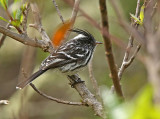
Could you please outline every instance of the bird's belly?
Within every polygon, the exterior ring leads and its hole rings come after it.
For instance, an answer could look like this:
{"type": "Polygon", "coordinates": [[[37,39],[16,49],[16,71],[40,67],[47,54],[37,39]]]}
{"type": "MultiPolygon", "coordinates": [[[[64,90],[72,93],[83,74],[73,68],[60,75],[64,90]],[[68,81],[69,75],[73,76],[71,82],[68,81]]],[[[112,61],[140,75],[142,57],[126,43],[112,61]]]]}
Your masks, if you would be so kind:
{"type": "Polygon", "coordinates": [[[86,64],[85,66],[81,66],[77,65],[74,63],[73,64],[69,64],[62,66],[64,67],[59,68],[59,69],[61,72],[66,74],[67,75],[73,75],[79,72],[80,71],[81,71],[85,68],[86,64]]]}

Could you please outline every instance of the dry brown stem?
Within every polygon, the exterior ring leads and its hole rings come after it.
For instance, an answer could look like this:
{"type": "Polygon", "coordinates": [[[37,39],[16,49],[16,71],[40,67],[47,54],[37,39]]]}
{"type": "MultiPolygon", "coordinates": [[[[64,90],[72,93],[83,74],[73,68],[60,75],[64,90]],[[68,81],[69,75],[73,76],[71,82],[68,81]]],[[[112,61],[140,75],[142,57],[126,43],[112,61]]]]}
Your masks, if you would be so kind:
{"type": "Polygon", "coordinates": [[[35,23],[33,24],[28,25],[31,27],[33,27],[38,30],[41,35],[43,42],[45,42],[45,44],[48,44],[49,49],[48,49],[51,54],[53,50],[53,46],[51,41],[46,32],[43,28],[41,21],[41,18],[38,7],[36,3],[32,3],[31,6],[31,8],[33,15],[35,23]]]}
{"type": "Polygon", "coordinates": [[[73,76],[68,76],[68,78],[70,82],[71,86],[72,84],[73,86],[77,91],[82,98],[84,103],[92,107],[96,115],[101,117],[104,118],[104,117],[103,110],[104,112],[102,105],[95,97],[88,89],[84,83],[83,82],[81,83],[75,83],[78,82],[76,81],[81,82],[81,80],[78,75],[71,75],[73,76]]]}
{"type": "MultiPolygon", "coordinates": [[[[131,50],[133,46],[134,37],[132,36],[132,32],[131,35],[130,35],[128,43],[124,57],[120,68],[119,67],[118,76],[120,81],[122,77],[122,75],[123,73],[128,66],[132,63],[141,47],[141,45],[138,45],[133,55],[129,58],[129,56],[131,52],[131,50]]],[[[140,8],[140,0],[137,0],[137,5],[135,15],[137,18],[139,16],[140,8]]],[[[133,27],[139,28],[138,27],[137,22],[136,24],[133,20],[133,23],[131,23],[133,27]]]]}
{"type": "MultiPolygon", "coordinates": [[[[105,51],[105,53],[108,60],[108,64],[111,72],[111,76],[115,90],[118,96],[119,95],[121,97],[123,97],[123,95],[120,83],[119,82],[118,73],[117,68],[115,63],[114,58],[112,51],[112,46],[111,42],[110,37],[106,37],[104,34],[103,36],[105,48],[106,53],[105,51]]],[[[101,15],[103,29],[105,29],[107,31],[109,31],[108,19],[107,12],[106,1],[104,0],[99,0],[99,3],[101,15]]]]}
{"type": "Polygon", "coordinates": [[[56,9],[57,12],[62,22],[63,24],[64,22],[64,20],[58,7],[58,5],[57,5],[55,0],[52,0],[56,9]]]}
{"type": "Polygon", "coordinates": [[[91,80],[93,87],[93,88],[95,91],[97,96],[100,96],[100,90],[97,82],[94,76],[92,64],[92,61],[90,61],[90,63],[88,65],[89,76],[91,80]]]}
{"type": "Polygon", "coordinates": [[[37,89],[33,83],[30,83],[30,86],[39,94],[47,99],[54,101],[58,103],[60,103],[70,105],[74,105],[81,106],[83,105],[88,106],[84,103],[80,102],[76,102],[66,101],[61,99],[55,98],[51,96],[49,96],[37,89]]]}

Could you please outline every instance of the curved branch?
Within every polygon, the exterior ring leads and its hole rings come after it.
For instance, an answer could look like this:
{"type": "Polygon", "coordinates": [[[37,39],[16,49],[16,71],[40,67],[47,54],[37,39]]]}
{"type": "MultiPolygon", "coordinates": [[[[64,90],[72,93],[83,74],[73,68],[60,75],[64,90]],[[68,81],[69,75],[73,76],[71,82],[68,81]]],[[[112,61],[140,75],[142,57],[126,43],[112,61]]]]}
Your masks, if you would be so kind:
{"type": "Polygon", "coordinates": [[[68,105],[72,105],[83,106],[81,105],[86,106],[88,106],[84,103],[80,102],[75,102],[67,101],[59,99],[49,96],[37,89],[33,83],[30,83],[30,86],[39,94],[47,99],[54,101],[58,103],[66,104],[68,105]]]}

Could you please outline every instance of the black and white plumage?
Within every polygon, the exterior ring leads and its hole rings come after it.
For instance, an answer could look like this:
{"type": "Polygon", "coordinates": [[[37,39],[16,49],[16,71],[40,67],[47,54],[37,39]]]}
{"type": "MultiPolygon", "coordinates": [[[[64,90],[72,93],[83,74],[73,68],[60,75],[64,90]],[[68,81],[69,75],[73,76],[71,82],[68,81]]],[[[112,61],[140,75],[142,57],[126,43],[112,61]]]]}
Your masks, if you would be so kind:
{"type": "Polygon", "coordinates": [[[58,69],[63,73],[67,73],[68,75],[75,74],[77,70],[86,66],[92,57],[96,44],[100,44],[100,42],[97,42],[94,38],[90,33],[83,30],[77,29],[73,29],[72,32],[75,32],[80,35],[78,35],[72,39],[67,42],[63,44],[53,51],[53,53],[44,60],[41,64],[41,66],[39,70],[30,77],[29,78],[28,80],[21,82],[17,85],[17,88],[22,88],[24,87],[31,82],[36,78],[45,72],[50,69],[58,69]]]}

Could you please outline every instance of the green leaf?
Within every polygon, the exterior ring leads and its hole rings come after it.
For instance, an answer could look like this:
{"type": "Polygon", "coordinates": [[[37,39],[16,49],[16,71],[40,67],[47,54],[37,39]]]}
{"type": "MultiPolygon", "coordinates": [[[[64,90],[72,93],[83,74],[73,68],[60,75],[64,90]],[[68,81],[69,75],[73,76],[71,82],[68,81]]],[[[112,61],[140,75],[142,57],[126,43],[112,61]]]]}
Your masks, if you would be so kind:
{"type": "Polygon", "coordinates": [[[22,0],[14,0],[14,3],[18,2],[22,2],[22,0]]]}
{"type": "Polygon", "coordinates": [[[153,102],[153,95],[154,97],[153,91],[153,87],[150,85],[146,85],[139,94],[135,101],[134,102],[134,107],[133,112],[130,118],[128,119],[160,119],[160,107],[159,107],[160,105],[155,105],[153,102]]]}
{"type": "Polygon", "coordinates": [[[12,12],[12,16],[15,20],[16,18],[16,16],[17,10],[16,10],[12,12]]]}
{"type": "Polygon", "coordinates": [[[143,25],[144,17],[144,11],[145,5],[142,5],[140,13],[140,20],[143,25]]]}
{"type": "Polygon", "coordinates": [[[134,15],[130,13],[132,19],[133,18],[134,19],[136,23],[141,25],[142,24],[141,20],[134,15]]]}
{"type": "Polygon", "coordinates": [[[25,11],[26,7],[28,3],[26,3],[22,5],[21,8],[22,12],[25,11]]]}
{"type": "Polygon", "coordinates": [[[8,7],[8,0],[0,0],[0,6],[1,6],[6,10],[8,7]]]}
{"type": "Polygon", "coordinates": [[[17,9],[19,10],[16,10],[16,14],[15,19],[19,21],[21,24],[23,20],[23,15],[21,9],[17,9]]]}
{"type": "Polygon", "coordinates": [[[15,19],[20,20],[21,19],[22,13],[21,9],[18,9],[16,13],[16,15],[15,19]]]}
{"type": "Polygon", "coordinates": [[[20,23],[22,23],[23,19],[23,15],[21,15],[20,19],[20,23]]]}
{"type": "Polygon", "coordinates": [[[11,23],[9,21],[4,18],[0,16],[0,19],[8,23],[11,23]]]}
{"type": "Polygon", "coordinates": [[[11,24],[16,27],[19,27],[21,22],[18,20],[14,20],[10,22],[12,23],[11,24]]]}

